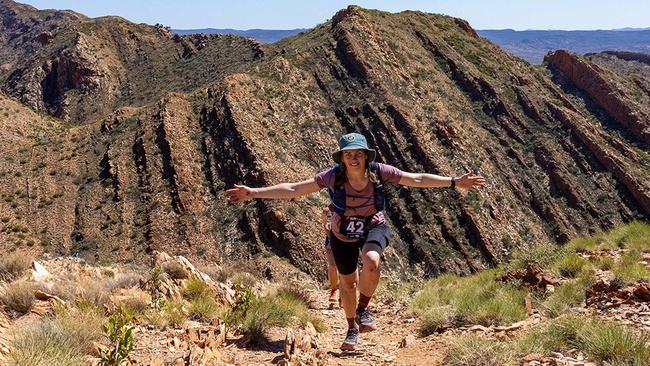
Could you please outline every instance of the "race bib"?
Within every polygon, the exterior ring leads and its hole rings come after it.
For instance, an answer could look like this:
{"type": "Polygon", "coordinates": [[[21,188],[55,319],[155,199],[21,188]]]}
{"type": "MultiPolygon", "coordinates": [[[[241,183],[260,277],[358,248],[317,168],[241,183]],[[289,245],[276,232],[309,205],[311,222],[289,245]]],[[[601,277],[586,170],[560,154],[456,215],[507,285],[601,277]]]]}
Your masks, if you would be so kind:
{"type": "Polygon", "coordinates": [[[354,217],[345,217],[342,223],[343,234],[350,238],[356,239],[364,237],[366,223],[364,218],[354,217]]]}

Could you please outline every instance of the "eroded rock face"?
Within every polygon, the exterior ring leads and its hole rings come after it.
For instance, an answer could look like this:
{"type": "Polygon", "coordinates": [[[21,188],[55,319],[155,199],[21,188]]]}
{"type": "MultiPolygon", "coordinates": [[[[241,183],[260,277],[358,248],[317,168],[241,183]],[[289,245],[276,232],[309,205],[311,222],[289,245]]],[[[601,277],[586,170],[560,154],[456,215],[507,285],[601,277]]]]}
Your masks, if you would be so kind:
{"type": "MultiPolygon", "coordinates": [[[[636,137],[640,141],[650,146],[650,115],[646,106],[638,105],[636,98],[613,80],[609,71],[586,59],[581,58],[566,51],[560,50],[548,54],[545,58],[545,63],[563,73],[570,81],[587,94],[606,112],[617,122],[636,137]]],[[[647,69],[645,77],[650,79],[650,68],[647,69]]]]}
{"type": "MultiPolygon", "coordinates": [[[[472,168],[487,176],[488,186],[481,192],[388,187],[388,220],[394,235],[386,255],[387,269],[426,277],[444,272],[469,273],[497,264],[516,247],[550,241],[564,242],[577,235],[649,216],[650,200],[646,168],[648,153],[633,136],[615,133],[603,126],[600,117],[542,72],[473,35],[466,22],[449,17],[412,12],[391,14],[351,7],[336,14],[333,20],[304,34],[270,45],[256,45],[237,36],[171,36],[159,27],[138,26],[119,19],[87,20],[75,30],[56,32],[40,52],[3,86],[27,97],[34,108],[63,116],[80,125],[70,126],[35,113],[3,95],[0,101],[13,113],[6,117],[0,113],[0,148],[12,153],[12,160],[0,160],[0,181],[5,199],[0,201],[0,210],[11,213],[8,225],[25,225],[27,232],[0,232],[6,243],[48,243],[52,251],[92,258],[142,259],[154,249],[215,262],[276,253],[312,275],[323,276],[323,235],[319,221],[321,208],[329,202],[325,192],[293,201],[261,200],[233,206],[223,200],[223,190],[237,184],[260,186],[307,179],[332,165],[330,156],[341,133],[355,131],[363,133],[378,153],[378,160],[408,171],[457,176],[472,168]]],[[[19,69],[9,65],[6,76],[19,69]]]]}

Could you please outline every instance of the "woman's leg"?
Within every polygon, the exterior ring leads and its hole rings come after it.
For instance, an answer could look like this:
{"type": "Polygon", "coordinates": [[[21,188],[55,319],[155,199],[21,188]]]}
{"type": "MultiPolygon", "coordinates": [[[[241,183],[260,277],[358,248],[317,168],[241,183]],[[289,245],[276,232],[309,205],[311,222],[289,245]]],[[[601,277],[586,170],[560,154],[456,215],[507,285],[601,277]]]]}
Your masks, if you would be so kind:
{"type": "Polygon", "coordinates": [[[326,249],[328,269],[327,273],[330,286],[330,301],[337,299],[338,279],[338,273],[335,262],[331,247],[331,245],[327,245],[326,249]]]}
{"type": "Polygon", "coordinates": [[[381,247],[375,243],[367,243],[363,246],[362,253],[362,261],[363,265],[360,276],[359,283],[359,291],[363,300],[358,306],[364,308],[368,306],[368,302],[376,290],[380,277],[380,273],[381,247]]]}
{"type": "Polygon", "coordinates": [[[348,326],[348,331],[341,347],[342,350],[354,350],[357,344],[359,329],[356,324],[356,309],[358,301],[357,295],[358,275],[357,266],[358,268],[359,245],[355,243],[342,242],[332,236],[331,245],[333,255],[339,275],[339,288],[342,305],[345,313],[348,326]]]}
{"type": "Polygon", "coordinates": [[[357,286],[359,278],[357,270],[354,273],[346,275],[340,275],[340,294],[343,308],[344,308],[346,319],[348,319],[349,327],[355,327],[354,320],[356,316],[356,310],[358,301],[357,292],[357,286]],[[350,324],[350,319],[353,321],[350,324]]]}

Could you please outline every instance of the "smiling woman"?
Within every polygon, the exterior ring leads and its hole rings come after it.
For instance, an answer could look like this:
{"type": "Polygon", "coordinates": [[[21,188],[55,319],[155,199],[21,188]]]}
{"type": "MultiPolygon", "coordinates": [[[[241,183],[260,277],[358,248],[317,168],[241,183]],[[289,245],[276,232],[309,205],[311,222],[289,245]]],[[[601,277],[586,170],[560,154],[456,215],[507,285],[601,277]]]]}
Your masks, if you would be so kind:
{"type": "Polygon", "coordinates": [[[368,309],[368,304],[378,285],[380,274],[380,258],[389,243],[391,236],[383,211],[385,204],[384,184],[398,184],[411,187],[434,188],[448,187],[453,188],[476,189],[482,187],[485,182],[484,178],[468,172],[459,177],[447,177],[424,173],[415,173],[405,172],[393,166],[374,162],[376,155],[375,149],[370,149],[364,136],[357,133],[351,133],[342,136],[339,141],[339,149],[333,153],[332,157],[336,164],[328,170],[316,174],[314,178],[295,183],[283,183],[269,187],[255,188],[238,185],[226,191],[226,198],[233,203],[257,198],[276,199],[289,199],[310,194],[324,188],[328,190],[331,202],[329,208],[332,213],[329,240],[335,263],[339,273],[341,300],[349,327],[341,349],[352,350],[356,348],[359,332],[374,331],[377,327],[368,309]],[[358,267],[358,260],[360,252],[364,269],[359,274],[358,267]]]}

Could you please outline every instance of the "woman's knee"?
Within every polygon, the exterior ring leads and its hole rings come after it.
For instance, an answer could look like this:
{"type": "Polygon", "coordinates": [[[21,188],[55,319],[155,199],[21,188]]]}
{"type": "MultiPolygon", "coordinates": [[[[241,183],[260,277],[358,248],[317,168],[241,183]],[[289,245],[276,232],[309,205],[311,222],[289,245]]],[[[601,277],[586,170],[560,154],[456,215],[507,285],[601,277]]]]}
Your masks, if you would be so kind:
{"type": "Polygon", "coordinates": [[[380,257],[379,253],[378,253],[374,251],[368,251],[368,252],[362,254],[363,269],[365,270],[372,271],[376,271],[379,269],[381,257],[380,257]]]}
{"type": "Polygon", "coordinates": [[[340,276],[339,278],[339,282],[340,290],[345,291],[356,291],[358,282],[358,281],[355,274],[354,276],[340,276]]]}

